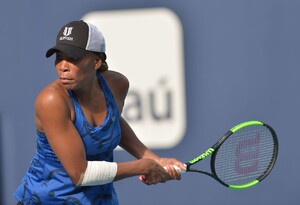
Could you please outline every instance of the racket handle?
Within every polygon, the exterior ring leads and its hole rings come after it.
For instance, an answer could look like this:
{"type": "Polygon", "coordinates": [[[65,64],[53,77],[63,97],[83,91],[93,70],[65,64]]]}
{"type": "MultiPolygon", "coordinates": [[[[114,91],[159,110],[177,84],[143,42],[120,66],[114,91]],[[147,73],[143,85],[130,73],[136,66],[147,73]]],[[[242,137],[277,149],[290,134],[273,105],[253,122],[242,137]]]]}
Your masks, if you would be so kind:
{"type": "MultiPolygon", "coordinates": [[[[181,169],[175,165],[172,166],[177,170],[179,170],[181,174],[186,172],[186,171],[181,169]]],[[[186,167],[185,163],[184,166],[186,167]]],[[[165,169],[166,169],[166,168],[165,167],[165,169]]]]}
{"type": "MultiPolygon", "coordinates": [[[[139,177],[140,181],[144,182],[148,181],[147,180],[144,175],[140,175],[139,177]]],[[[177,170],[179,170],[181,174],[186,172],[186,171],[181,169],[175,165],[172,166],[177,170]]],[[[183,165],[186,167],[186,164],[183,165]]],[[[167,168],[165,167],[164,167],[165,169],[167,168]]]]}

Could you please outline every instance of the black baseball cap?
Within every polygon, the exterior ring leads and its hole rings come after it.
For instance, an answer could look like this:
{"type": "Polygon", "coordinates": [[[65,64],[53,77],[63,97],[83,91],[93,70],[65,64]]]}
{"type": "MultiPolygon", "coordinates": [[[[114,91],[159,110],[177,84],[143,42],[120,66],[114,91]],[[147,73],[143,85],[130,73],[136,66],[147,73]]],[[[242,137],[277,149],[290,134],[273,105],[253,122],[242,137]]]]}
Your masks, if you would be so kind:
{"type": "Polygon", "coordinates": [[[59,51],[65,54],[74,59],[79,59],[85,55],[89,52],[96,52],[105,54],[106,46],[105,40],[102,33],[98,29],[94,24],[87,23],[82,20],[77,21],[73,21],[63,26],[60,30],[57,35],[56,41],[56,45],[48,50],[46,53],[47,58],[51,56],[56,52],[59,51]]]}

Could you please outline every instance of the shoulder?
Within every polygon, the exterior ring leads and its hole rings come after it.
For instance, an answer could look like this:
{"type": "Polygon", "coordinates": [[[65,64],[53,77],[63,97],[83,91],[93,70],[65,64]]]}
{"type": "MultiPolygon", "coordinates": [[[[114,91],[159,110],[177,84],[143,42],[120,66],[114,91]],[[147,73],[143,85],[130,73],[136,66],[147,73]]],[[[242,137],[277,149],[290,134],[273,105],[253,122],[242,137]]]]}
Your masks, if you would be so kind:
{"type": "Polygon", "coordinates": [[[44,112],[54,110],[70,110],[70,101],[68,95],[64,89],[55,81],[54,82],[45,87],[38,95],[36,98],[35,103],[35,109],[37,113],[42,112],[44,112]]]}
{"type": "Polygon", "coordinates": [[[107,71],[105,71],[101,73],[104,78],[105,79],[107,83],[111,84],[115,84],[116,82],[120,83],[123,87],[126,86],[124,87],[129,87],[129,82],[126,76],[118,72],[109,70],[107,71]]]}
{"type": "Polygon", "coordinates": [[[74,114],[72,110],[72,105],[71,101],[68,96],[67,92],[55,81],[54,82],[45,87],[38,95],[36,98],[34,106],[35,110],[35,121],[36,127],[40,132],[44,132],[46,127],[52,124],[62,124],[70,120],[74,120],[74,114]]]}
{"type": "Polygon", "coordinates": [[[123,97],[124,99],[127,94],[129,87],[129,81],[126,76],[118,72],[109,70],[101,73],[101,74],[104,78],[112,92],[117,95],[122,95],[122,99],[123,97]]]}

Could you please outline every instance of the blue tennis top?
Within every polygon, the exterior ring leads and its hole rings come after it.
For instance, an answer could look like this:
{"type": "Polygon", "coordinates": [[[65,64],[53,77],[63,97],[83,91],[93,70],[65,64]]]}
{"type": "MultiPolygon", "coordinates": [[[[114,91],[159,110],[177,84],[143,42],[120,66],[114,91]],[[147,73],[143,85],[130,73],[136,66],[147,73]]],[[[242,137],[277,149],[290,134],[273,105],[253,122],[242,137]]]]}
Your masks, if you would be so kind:
{"type": "MultiPolygon", "coordinates": [[[[119,205],[118,200],[112,183],[96,186],[77,187],[73,183],[55,154],[51,148],[44,133],[37,132],[37,142],[36,151],[29,168],[26,173],[14,194],[15,198],[26,205],[35,205],[39,204],[54,205],[62,204],[69,205],[119,205]]],[[[68,91],[71,100],[75,111],[75,119],[74,124],[80,135],[84,144],[86,153],[86,159],[89,161],[104,161],[113,162],[113,151],[119,143],[121,134],[120,123],[120,115],[115,101],[110,90],[102,76],[98,72],[97,76],[104,93],[106,101],[107,113],[106,117],[101,125],[96,127],[90,125],[84,115],[78,100],[72,91],[68,91]]]]}

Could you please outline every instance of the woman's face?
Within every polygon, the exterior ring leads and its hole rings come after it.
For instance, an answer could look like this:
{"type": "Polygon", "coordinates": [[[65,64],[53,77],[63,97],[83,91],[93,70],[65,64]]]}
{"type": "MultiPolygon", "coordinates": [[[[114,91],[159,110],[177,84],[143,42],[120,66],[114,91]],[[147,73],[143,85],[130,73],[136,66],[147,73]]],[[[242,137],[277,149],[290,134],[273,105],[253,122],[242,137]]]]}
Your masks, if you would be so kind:
{"type": "Polygon", "coordinates": [[[82,88],[92,82],[94,81],[92,80],[96,77],[97,63],[99,62],[99,58],[94,54],[93,53],[89,53],[84,56],[80,59],[73,59],[69,57],[65,54],[60,52],[56,52],[56,57],[55,64],[56,70],[58,74],[58,79],[60,82],[65,88],[65,89],[72,90],[76,90],[82,88]]]}

